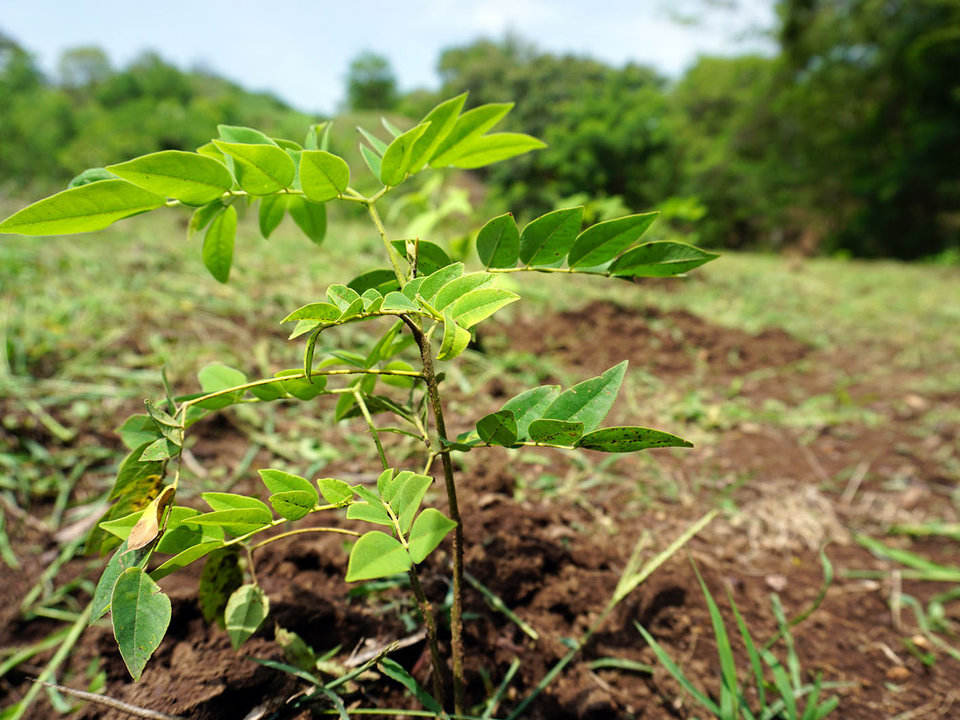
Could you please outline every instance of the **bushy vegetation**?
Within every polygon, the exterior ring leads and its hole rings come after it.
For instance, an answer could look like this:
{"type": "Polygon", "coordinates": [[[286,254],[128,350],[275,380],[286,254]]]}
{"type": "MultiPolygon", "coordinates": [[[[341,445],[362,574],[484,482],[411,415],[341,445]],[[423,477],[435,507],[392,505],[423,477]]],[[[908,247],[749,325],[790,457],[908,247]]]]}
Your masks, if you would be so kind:
{"type": "MultiPolygon", "coordinates": [[[[948,261],[957,256],[960,239],[960,98],[954,69],[960,64],[960,6],[951,0],[778,0],[777,53],[771,56],[703,57],[676,82],[642,66],[612,67],[596,60],[544,52],[520,38],[485,39],[444,51],[438,60],[441,89],[399,94],[388,58],[367,52],[356,57],[347,69],[346,106],[351,111],[385,110],[417,118],[442,99],[469,89],[471,105],[515,100],[518,108],[507,121],[507,129],[542,137],[550,148],[508,166],[492,167],[483,174],[494,203],[532,217],[565,204],[575,192],[616,206],[618,212],[647,210],[667,199],[681,211],[660,224],[659,233],[674,228],[708,246],[770,248],[909,259],[936,256],[948,261]]],[[[55,82],[40,73],[28,52],[9,39],[0,39],[0,93],[10,103],[0,119],[0,160],[6,181],[46,183],[66,181],[79,168],[103,165],[112,158],[168,149],[192,150],[201,144],[218,122],[261,127],[285,138],[308,120],[268,95],[248,93],[223,79],[197,71],[183,72],[149,53],[122,70],[113,69],[102,52],[90,47],[66,52],[55,82]]]]}

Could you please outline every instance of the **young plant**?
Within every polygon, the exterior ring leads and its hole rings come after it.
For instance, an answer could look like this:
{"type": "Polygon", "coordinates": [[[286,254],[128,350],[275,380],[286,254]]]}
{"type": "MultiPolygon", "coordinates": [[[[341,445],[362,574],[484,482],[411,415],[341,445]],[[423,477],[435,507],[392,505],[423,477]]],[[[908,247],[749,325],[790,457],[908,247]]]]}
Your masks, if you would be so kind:
{"type": "Polygon", "coordinates": [[[708,607],[721,669],[720,688],[715,698],[708,696],[696,688],[663,648],[643,626],[637,623],[636,627],[659,661],[693,699],[718,720],[822,720],[840,704],[836,696],[821,701],[821,691],[837,684],[822,684],[819,674],[811,685],[803,683],[799,661],[790,628],[802,622],[821,603],[832,580],[832,566],[824,553],[820,553],[826,576],[823,589],[810,608],[788,623],[778,596],[771,595],[772,608],[778,624],[778,631],[772,640],[758,648],[729,591],[728,598],[740,634],[748,655],[752,677],[742,683],[739,678],[731,642],[722,616],[698,569],[694,568],[708,607]],[[778,639],[783,639],[787,654],[785,666],[770,650],[778,639]],[[748,681],[754,682],[757,699],[755,708],[751,708],[744,691],[748,681]],[[766,680],[764,664],[772,675],[772,684],[766,680]]]}
{"type": "Polygon", "coordinates": [[[369,580],[406,572],[429,636],[435,694],[440,698],[446,664],[440,654],[436,622],[417,575],[417,566],[452,532],[452,607],[450,617],[453,708],[460,715],[464,708],[462,609],[464,543],[452,455],[493,447],[538,446],[615,453],[691,444],[671,434],[637,426],[601,427],[625,376],[626,362],[571,387],[540,386],[518,394],[497,411],[477,419],[474,430],[453,439],[447,435],[438,362],[451,362],[467,349],[473,328],[520,297],[495,283],[501,274],[526,272],[578,274],[627,279],[680,275],[716,257],[683,242],[640,242],[657,213],[631,215],[582,228],[582,206],[551,211],[520,228],[510,213],[493,218],[479,230],[475,246],[484,270],[470,271],[439,245],[419,237],[392,239],[381,217],[380,202],[414,175],[443,168],[477,168],[544,147],[527,134],[488,132],[512,109],[512,104],[487,104],[464,112],[465,94],[441,103],[406,132],[385,122],[388,141],[363,130],[362,157],[380,187],[367,196],[350,184],[356,171],[328,149],[328,125],[311,126],[302,144],[243,127],[219,126],[219,136],[195,152],[163,151],[81,174],[66,190],[27,207],[0,223],[0,232],[45,235],[97,231],[121,219],[163,208],[191,208],[188,235],[203,233],[201,259],[217,282],[229,281],[239,212],[257,204],[260,234],[268,238],[286,214],[319,246],[325,236],[328,202],[351,203],[364,209],[382,242],[385,265],[330,286],[323,296],[292,310],[281,322],[291,324],[290,338],[304,340],[303,366],[251,381],[241,370],[214,363],[198,372],[201,392],[146,401],[146,412],[129,418],[119,430],[130,452],[122,462],[111,496],[112,506],[88,539],[88,548],[101,553],[114,550],[97,587],[91,610],[91,623],[110,611],[120,653],[135,680],[167,631],[172,608],[156,581],[205,557],[198,598],[205,617],[222,622],[235,646],[250,636],[269,614],[269,601],[256,580],[254,553],[266,544],[307,532],[339,533],[356,538],[349,555],[346,581],[369,580]],[[382,470],[375,488],[331,478],[309,479],[274,469],[260,471],[269,499],[219,492],[203,493],[207,512],[176,504],[185,437],[195,422],[238,403],[309,402],[320,396],[333,398],[335,419],[363,417],[382,470]],[[318,341],[343,324],[381,322],[380,337],[365,350],[333,348],[318,354],[318,341]],[[391,461],[380,436],[387,431],[413,437],[422,449],[423,465],[403,469],[391,461]],[[265,535],[316,513],[334,513],[378,527],[365,532],[316,525],[265,535]],[[421,505],[439,458],[449,514],[421,505]]]}

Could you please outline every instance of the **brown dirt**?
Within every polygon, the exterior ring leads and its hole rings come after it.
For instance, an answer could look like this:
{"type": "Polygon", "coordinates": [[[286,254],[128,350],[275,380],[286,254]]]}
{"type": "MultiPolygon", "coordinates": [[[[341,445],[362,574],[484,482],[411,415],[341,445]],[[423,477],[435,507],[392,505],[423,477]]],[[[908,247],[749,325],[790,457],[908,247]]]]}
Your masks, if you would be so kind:
{"type": "MultiPolygon", "coordinates": [[[[535,643],[471,589],[466,595],[469,695],[472,705],[487,699],[516,657],[521,666],[496,716],[505,717],[567,650],[563,640],[580,636],[604,606],[640,534],[649,532],[659,550],[708,509],[719,505],[726,511],[619,606],[578,657],[529,709],[527,718],[684,718],[701,713],[642,643],[633,623],[647,627],[701,688],[714,693],[720,673],[709,616],[689,559],[693,558],[731,625],[728,591],[757,639],[775,632],[769,594],[777,591],[790,618],[807,608],[823,583],[818,551],[825,542],[837,575],[822,606],[794,632],[806,680],[821,672],[825,682],[843,683],[838,719],[960,717],[960,663],[941,652],[929,667],[907,651],[903,641],[919,632],[911,612],[892,613],[889,601],[894,590],[926,602],[947,585],[858,579],[847,572],[887,567],[851,540],[850,532],[882,533],[889,524],[936,518],[954,522],[958,428],[946,425],[919,439],[915,428],[924,411],[956,404],[958,397],[906,393],[894,371],[872,380],[875,357],[813,350],[778,329],[754,335],[714,326],[688,313],[625,309],[603,302],[557,316],[520,319],[487,338],[496,345],[506,337],[514,350],[548,357],[572,376],[589,377],[622,360],[669,383],[676,394],[702,388],[725,402],[736,399],[753,408],[772,398],[789,406],[836,389],[845,374],[863,378],[845,390],[852,403],[877,413],[878,423],[833,422],[796,428],[746,419],[706,433],[710,440],[690,452],[655,451],[618,460],[605,476],[580,467],[571,492],[563,489],[571,464],[557,452],[521,464],[499,449],[467,462],[460,480],[469,571],[541,635],[535,643]],[[652,675],[589,666],[600,658],[628,659],[656,666],[652,675]],[[560,476],[560,488],[543,483],[549,475],[560,476]]],[[[352,597],[342,579],[347,558],[338,537],[310,535],[269,546],[257,555],[257,573],[272,602],[270,621],[239,653],[232,650],[223,630],[204,624],[195,600],[197,570],[173,575],[161,583],[174,602],[172,628],[138,684],[130,683],[105,624],[87,630],[60,681],[82,687],[82,669],[96,660],[107,673],[107,695],[144,707],[197,720],[241,719],[258,706],[269,716],[301,688],[296,679],[247,659],[283,657],[272,639],[274,625],[294,631],[319,652],[340,646],[339,660],[364,643],[381,646],[412,634],[406,623],[415,613],[402,589],[386,589],[368,597],[352,597]]],[[[57,626],[52,620],[19,620],[17,607],[57,546],[24,518],[8,515],[7,529],[26,566],[21,573],[5,571],[0,593],[0,648],[41,638],[57,626]]],[[[228,422],[206,426],[197,458],[232,468],[246,449],[245,438],[228,422]]],[[[393,684],[364,682],[348,701],[361,706],[416,707],[393,684]]],[[[440,607],[447,593],[445,546],[421,570],[430,600],[440,607]]],[[[1,705],[25,693],[26,675],[42,667],[43,655],[0,680],[1,705]]],[[[911,546],[935,561],[960,564],[960,544],[926,541],[911,546]]],[[[394,654],[426,686],[430,686],[423,642],[394,654]]],[[[116,719],[127,716],[88,704],[79,717],[116,719]]],[[[57,576],[60,583],[88,569],[89,562],[76,560],[57,576]]],[[[498,378],[483,390],[502,397],[515,391],[498,378]]],[[[44,699],[30,717],[56,717],[44,699]]],[[[363,472],[361,467],[345,463],[324,473],[363,472]]],[[[748,672],[742,646],[735,642],[743,673],[748,672]]],[[[613,416],[625,421],[628,409],[617,406],[613,416]]],[[[311,717],[281,711],[272,717],[311,717]]],[[[271,462],[264,450],[254,466],[271,462]]],[[[959,622],[955,603],[946,609],[959,622]]]]}

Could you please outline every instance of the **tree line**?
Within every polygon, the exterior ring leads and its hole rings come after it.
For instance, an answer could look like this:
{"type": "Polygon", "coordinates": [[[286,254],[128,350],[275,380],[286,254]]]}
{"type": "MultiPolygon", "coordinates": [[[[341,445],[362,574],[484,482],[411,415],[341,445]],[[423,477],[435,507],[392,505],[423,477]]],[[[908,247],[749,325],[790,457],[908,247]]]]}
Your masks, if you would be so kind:
{"type": "MultiPolygon", "coordinates": [[[[870,257],[955,258],[960,254],[960,5],[955,0],[779,0],[776,54],[700,58],[682,77],[672,80],[643,65],[614,67],[590,58],[549,53],[514,35],[444,50],[438,61],[439,90],[400,93],[388,59],[368,51],[350,62],[345,91],[348,108],[420,117],[438,100],[469,90],[468,106],[515,100],[506,129],[529,133],[548,142],[548,149],[482,173],[492,202],[531,216],[589,195],[588,216],[663,208],[671,226],[704,246],[782,248],[870,257]]],[[[263,125],[279,135],[297,136],[308,119],[269,95],[249,93],[221,78],[200,72],[182,72],[149,53],[121,71],[112,70],[101,52],[87,47],[63,56],[57,83],[43,78],[26,52],[0,37],[0,97],[9,98],[10,109],[0,115],[0,165],[5,179],[61,178],[77,169],[156,149],[191,149],[205,142],[216,123],[263,125]]]]}

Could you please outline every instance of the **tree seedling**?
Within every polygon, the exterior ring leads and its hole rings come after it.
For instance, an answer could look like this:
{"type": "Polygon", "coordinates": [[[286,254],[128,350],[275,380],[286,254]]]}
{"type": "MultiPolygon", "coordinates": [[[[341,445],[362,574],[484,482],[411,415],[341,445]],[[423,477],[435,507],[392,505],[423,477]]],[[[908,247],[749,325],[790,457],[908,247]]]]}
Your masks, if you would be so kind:
{"type": "Polygon", "coordinates": [[[97,231],[126,218],[163,208],[192,209],[188,233],[203,235],[201,259],[217,282],[229,281],[239,213],[256,204],[261,235],[268,237],[287,214],[317,246],[325,239],[328,202],[352,203],[364,209],[382,241],[385,264],[335,285],[281,319],[304,346],[302,366],[252,381],[239,370],[215,363],[198,372],[201,392],[146,402],[146,412],[130,417],[119,430],[130,452],[121,463],[109,509],[87,542],[89,550],[113,553],[96,588],[90,622],[111,613],[120,654],[136,680],[167,631],[172,605],[157,584],[165,576],[205,557],[198,598],[205,617],[221,622],[236,647],[255,632],[269,612],[269,601],[257,582],[252,559],[257,547],[305,532],[332,532],[354,537],[345,581],[366,581],[406,572],[428,634],[433,663],[434,692],[439,700],[448,664],[441,654],[436,620],[417,576],[417,566],[452,533],[451,658],[454,713],[464,713],[462,610],[464,541],[452,455],[486,448],[535,446],[617,453],[691,444],[666,432],[633,426],[601,427],[625,376],[626,362],[566,389],[551,385],[532,388],[507,401],[500,410],[476,419],[474,430],[451,439],[446,432],[439,363],[452,362],[467,349],[475,327],[520,297],[496,284],[501,274],[526,272],[578,274],[627,279],[680,275],[717,257],[679,241],[640,242],[657,213],[630,215],[582,228],[583,207],[560,208],[519,227],[510,213],[490,219],[477,233],[476,250],[484,269],[475,271],[453,261],[441,245],[419,237],[392,239],[380,216],[379,203],[414,175],[443,168],[475,169],[544,147],[528,134],[489,131],[511,110],[513,104],[488,104],[464,111],[465,94],[441,103],[405,132],[385,122],[387,142],[363,130],[362,157],[380,188],[366,196],[350,185],[355,170],[328,149],[328,125],[311,126],[302,144],[243,127],[219,126],[219,136],[193,152],[168,150],[82,173],[66,190],[26,207],[0,223],[0,232],[42,236],[97,231]],[[382,470],[374,488],[333,478],[309,479],[275,469],[260,470],[268,501],[235,493],[203,492],[207,512],[176,504],[185,436],[197,421],[239,403],[307,402],[332,396],[336,420],[363,417],[382,470]],[[376,342],[364,352],[339,349],[318,357],[317,340],[345,323],[385,324],[376,342]],[[415,437],[423,451],[423,466],[405,469],[392,463],[380,438],[387,431],[415,437]],[[366,532],[331,526],[285,527],[315,513],[335,513],[371,526],[366,532]],[[449,514],[422,504],[438,458],[449,514]]]}

